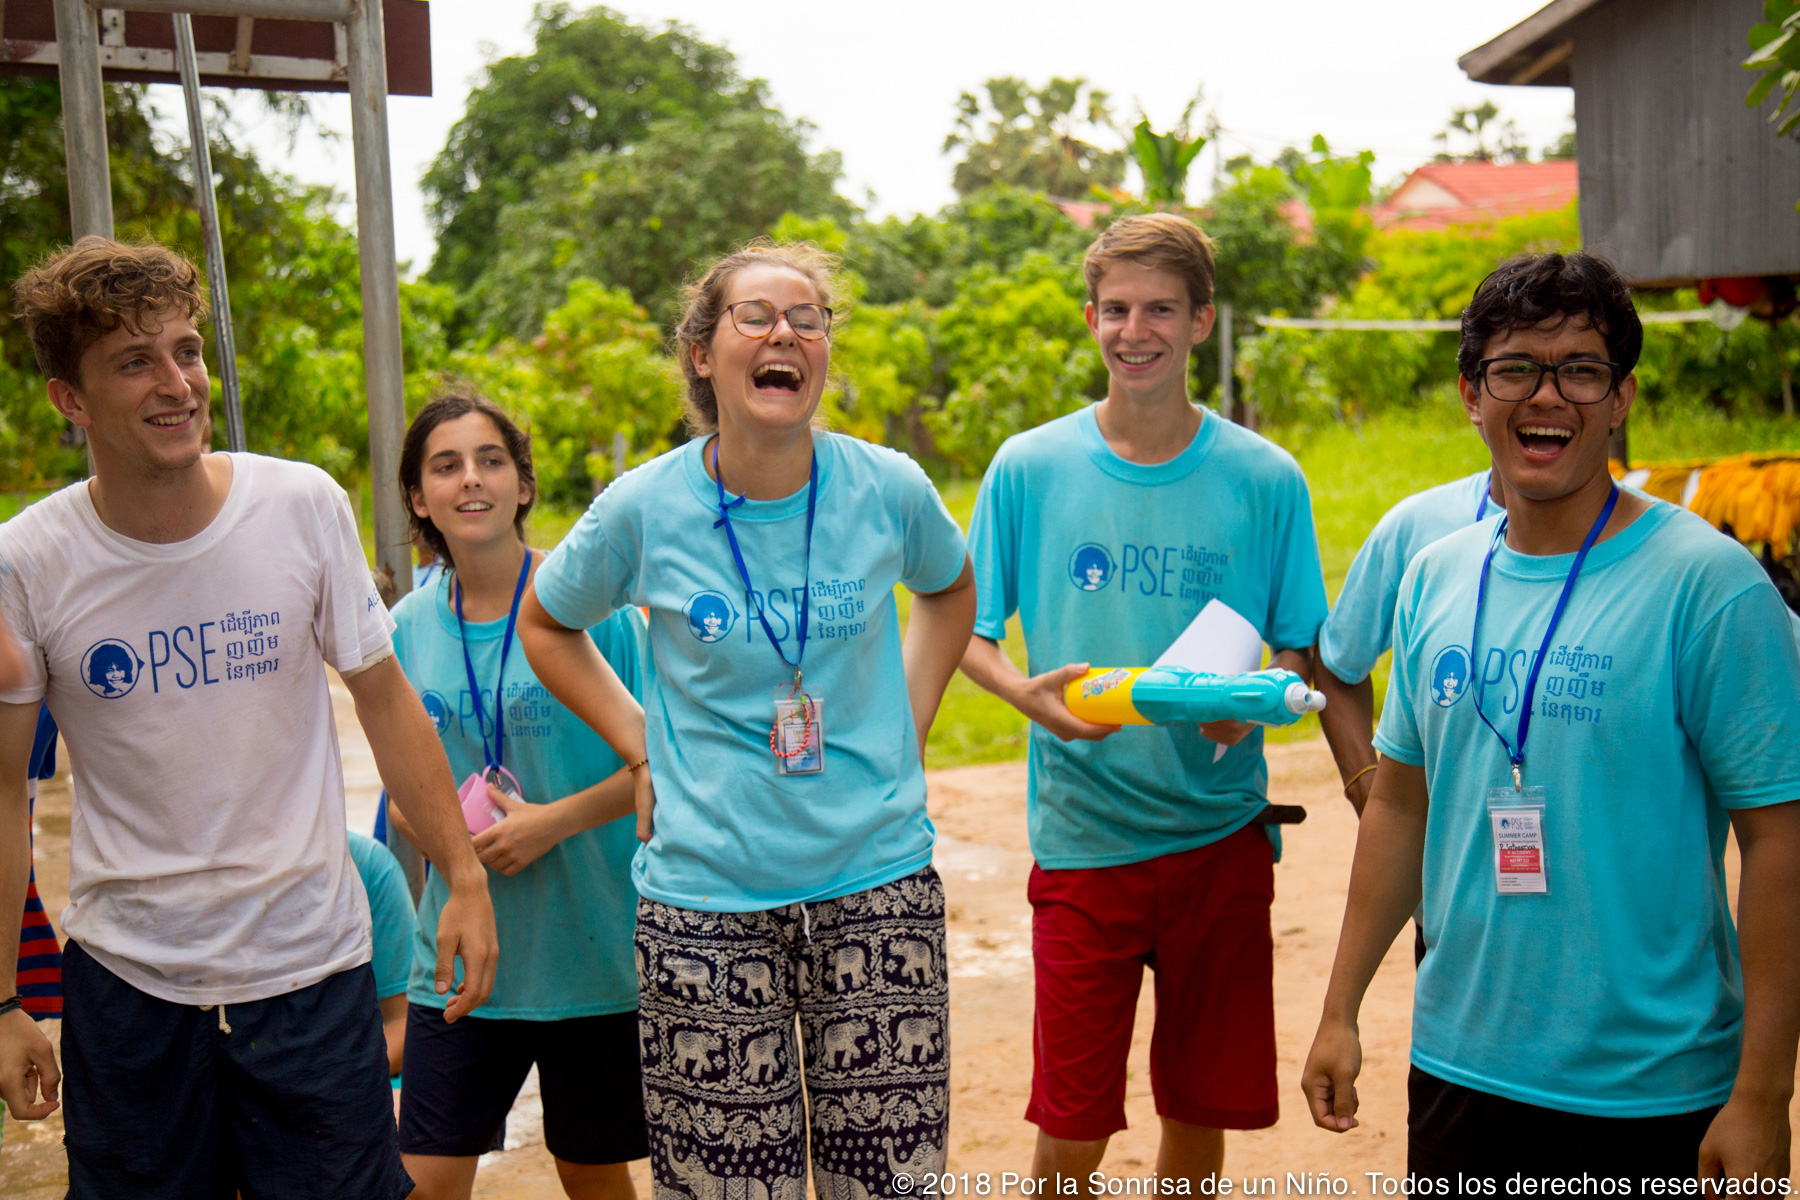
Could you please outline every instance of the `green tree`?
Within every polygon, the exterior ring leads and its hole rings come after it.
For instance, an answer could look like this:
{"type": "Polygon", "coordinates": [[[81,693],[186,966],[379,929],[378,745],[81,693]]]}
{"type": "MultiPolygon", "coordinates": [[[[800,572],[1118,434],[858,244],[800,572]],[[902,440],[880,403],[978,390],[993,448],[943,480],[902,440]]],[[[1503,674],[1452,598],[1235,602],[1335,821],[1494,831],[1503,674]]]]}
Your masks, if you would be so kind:
{"type": "Polygon", "coordinates": [[[705,122],[734,111],[763,107],[765,85],[741,78],[730,52],[702,41],[694,31],[672,23],[657,32],[634,24],[604,7],[576,15],[566,2],[539,4],[534,13],[536,45],[531,53],[492,62],[469,96],[466,109],[422,182],[439,240],[429,278],[466,288],[474,284],[492,262],[501,215],[507,206],[529,199],[537,173],[574,155],[614,152],[644,140],[658,122],[676,118],[705,122]]]}
{"type": "Polygon", "coordinates": [[[1073,275],[1078,273],[1080,260],[1095,231],[1082,229],[1042,194],[1007,184],[992,184],[951,203],[935,216],[918,215],[904,220],[891,217],[879,222],[858,222],[850,228],[844,252],[846,264],[866,282],[868,301],[883,305],[917,297],[936,307],[950,302],[963,278],[978,265],[1006,274],[1030,255],[1045,255],[1066,265],[1073,275]]]}
{"type": "Polygon", "coordinates": [[[1445,148],[1434,157],[1437,162],[1521,162],[1529,160],[1529,150],[1512,120],[1498,123],[1499,109],[1490,99],[1474,107],[1454,109],[1443,130],[1434,135],[1434,139],[1445,148]]]}
{"type": "Polygon", "coordinates": [[[672,318],[680,283],[698,264],[752,237],[768,234],[783,214],[824,215],[847,221],[854,209],[833,190],[841,169],[835,153],[809,154],[806,145],[807,127],[767,108],[733,111],[703,124],[684,118],[657,123],[639,143],[626,150],[583,152],[539,174],[532,197],[508,207],[502,216],[493,260],[470,290],[467,303],[488,335],[533,336],[549,310],[562,302],[573,279],[585,277],[624,289],[654,315],[672,318]]]}
{"type": "Polygon", "coordinates": [[[449,355],[448,373],[467,379],[530,426],[539,492],[554,504],[584,504],[595,492],[594,484],[612,478],[611,454],[614,435],[624,435],[630,463],[642,462],[667,448],[681,424],[680,380],[672,362],[661,352],[662,334],[628,293],[587,278],[575,278],[568,286],[565,302],[547,314],[541,333],[528,341],[506,339],[482,351],[461,350],[449,355]]]}
{"type": "Polygon", "coordinates": [[[1108,94],[1089,85],[1085,79],[1054,78],[1037,90],[1016,77],[997,77],[984,83],[985,99],[965,91],[958,100],[956,124],[942,147],[946,154],[962,148],[965,157],[955,166],[953,181],[958,194],[966,196],[996,181],[1064,197],[1085,197],[1093,186],[1116,187],[1123,179],[1127,159],[1124,150],[1105,150],[1083,136],[1114,129],[1108,94]]]}
{"type": "Polygon", "coordinates": [[[1103,394],[1105,372],[1082,315],[1085,293],[1077,274],[1066,265],[1041,254],[1026,257],[1010,275],[979,266],[965,278],[954,300],[942,310],[937,323],[937,348],[947,361],[944,399],[923,417],[941,455],[973,473],[981,472],[1005,438],[1072,411],[1103,394]]]}

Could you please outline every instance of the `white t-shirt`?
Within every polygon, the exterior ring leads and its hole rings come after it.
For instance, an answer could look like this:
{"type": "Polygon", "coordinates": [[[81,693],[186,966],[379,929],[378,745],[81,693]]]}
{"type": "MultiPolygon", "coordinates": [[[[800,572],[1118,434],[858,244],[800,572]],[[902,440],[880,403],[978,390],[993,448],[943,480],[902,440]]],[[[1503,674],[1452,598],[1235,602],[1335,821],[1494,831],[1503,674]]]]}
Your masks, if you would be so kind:
{"type": "Polygon", "coordinates": [[[371,959],[368,907],[347,850],[341,762],[323,664],[348,672],[387,653],[393,626],[367,567],[346,495],[324,472],[308,465],[239,453],[226,502],[205,531],[181,543],[158,545],[127,539],[101,523],[85,482],[66,487],[0,526],[0,602],[27,654],[28,680],[0,700],[24,704],[45,696],[70,750],[75,798],[71,830],[70,903],[62,914],[62,929],[111,972],[145,993],[180,1004],[242,1003],[294,991],[371,959]]]}

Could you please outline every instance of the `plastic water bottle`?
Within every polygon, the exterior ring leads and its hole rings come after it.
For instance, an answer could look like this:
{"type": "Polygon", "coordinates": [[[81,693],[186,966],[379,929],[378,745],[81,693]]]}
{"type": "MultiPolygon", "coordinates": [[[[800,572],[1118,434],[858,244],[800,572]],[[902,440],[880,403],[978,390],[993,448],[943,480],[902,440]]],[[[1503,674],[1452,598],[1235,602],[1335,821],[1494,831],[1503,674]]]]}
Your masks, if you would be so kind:
{"type": "Polygon", "coordinates": [[[1099,725],[1204,723],[1232,719],[1270,726],[1290,725],[1306,713],[1324,709],[1326,699],[1292,671],[1274,668],[1232,676],[1195,672],[1176,667],[1096,668],[1065,686],[1065,702],[1074,716],[1099,725]]]}

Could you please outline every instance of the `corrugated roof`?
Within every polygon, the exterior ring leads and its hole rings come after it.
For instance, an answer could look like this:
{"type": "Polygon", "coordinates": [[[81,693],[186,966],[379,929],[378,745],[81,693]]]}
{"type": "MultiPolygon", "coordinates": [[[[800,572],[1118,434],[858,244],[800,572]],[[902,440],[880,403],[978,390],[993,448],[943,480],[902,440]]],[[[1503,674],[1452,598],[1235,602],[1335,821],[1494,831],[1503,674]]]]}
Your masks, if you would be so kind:
{"type": "Polygon", "coordinates": [[[1501,217],[1560,210],[1578,196],[1578,165],[1572,160],[1549,161],[1501,164],[1485,162],[1429,164],[1416,169],[1371,215],[1378,226],[1420,229],[1442,229],[1453,225],[1490,222],[1501,217]]]}

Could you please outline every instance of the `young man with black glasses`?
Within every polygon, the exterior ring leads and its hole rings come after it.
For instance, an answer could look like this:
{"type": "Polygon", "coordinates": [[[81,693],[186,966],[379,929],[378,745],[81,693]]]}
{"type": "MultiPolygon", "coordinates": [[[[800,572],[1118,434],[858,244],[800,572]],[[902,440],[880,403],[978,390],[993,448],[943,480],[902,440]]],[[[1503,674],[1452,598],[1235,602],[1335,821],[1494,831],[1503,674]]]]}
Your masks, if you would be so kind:
{"type": "Polygon", "coordinates": [[[1617,488],[1607,469],[1607,438],[1633,404],[1642,330],[1625,284],[1607,264],[1585,255],[1544,254],[1507,262],[1479,287],[1463,319],[1460,391],[1506,489],[1508,516],[1449,535],[1419,554],[1405,574],[1395,620],[1393,673],[1376,745],[1384,756],[1362,819],[1343,929],[1321,1024],[1302,1079],[1315,1124],[1338,1133],[1355,1127],[1359,1003],[1382,957],[1421,899],[1428,953],[1416,982],[1411,1059],[1408,1171],[1430,1177],[1577,1176],[1787,1178],[1800,987],[1800,660],[1780,598],[1749,552],[1686,511],[1617,488]],[[1728,826],[1741,847],[1740,928],[1734,932],[1721,860],[1728,826]]]}

